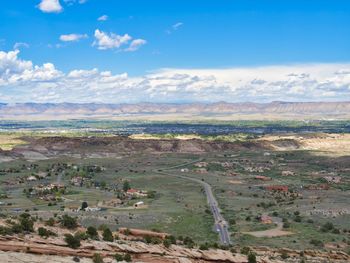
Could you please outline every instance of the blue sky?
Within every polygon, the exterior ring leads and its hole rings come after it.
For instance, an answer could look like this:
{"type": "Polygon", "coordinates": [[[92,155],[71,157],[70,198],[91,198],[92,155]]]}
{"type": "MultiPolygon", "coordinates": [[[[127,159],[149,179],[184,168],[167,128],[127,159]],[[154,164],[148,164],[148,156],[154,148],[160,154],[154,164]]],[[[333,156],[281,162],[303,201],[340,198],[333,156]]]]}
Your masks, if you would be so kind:
{"type": "MultiPolygon", "coordinates": [[[[287,81],[284,77],[296,71],[310,75],[316,65],[327,65],[332,69],[327,80],[317,78],[319,88],[338,71],[347,72],[350,59],[350,1],[328,0],[288,1],[256,0],[215,0],[209,1],[187,0],[146,0],[130,1],[106,0],[3,0],[0,12],[0,51],[7,53],[19,49],[14,61],[31,62],[34,71],[35,65],[41,68],[44,63],[52,63],[59,72],[61,80],[74,70],[92,70],[96,68],[99,73],[109,71],[114,77],[126,72],[129,79],[128,86],[147,80],[149,85],[143,88],[154,93],[151,97],[145,93],[129,100],[134,102],[144,100],[154,101],[156,97],[163,98],[159,101],[186,101],[190,84],[197,78],[207,78],[214,75],[209,70],[233,69],[226,74],[231,74],[240,69],[250,70],[249,79],[244,79],[242,89],[258,76],[266,82],[287,81]],[[174,81],[157,87],[160,95],[174,93],[175,86],[178,93],[167,97],[158,96],[153,84],[149,84],[152,74],[173,80],[178,71],[190,77],[186,84],[174,81]],[[258,72],[261,67],[274,68],[274,66],[288,67],[277,80],[272,81],[267,73],[266,78],[258,72]],[[169,90],[164,89],[164,85],[173,87],[169,90]]],[[[17,99],[14,95],[21,87],[31,91],[39,86],[27,79],[30,84],[9,82],[9,75],[0,92],[7,101],[32,100],[41,100],[33,97],[17,99]]],[[[349,89],[347,75],[340,84],[336,81],[337,87],[328,87],[323,100],[343,100],[349,89]]],[[[289,96],[287,90],[285,94],[271,96],[268,85],[266,96],[254,97],[255,93],[230,100],[245,100],[266,101],[274,99],[290,100],[297,99],[299,95],[289,96]]],[[[226,78],[219,72],[214,76],[221,87],[212,87],[215,95],[230,88],[226,88],[240,81],[226,78]]],[[[54,80],[46,78],[44,88],[48,86],[52,94],[57,93],[51,85],[54,80]]],[[[8,57],[0,71],[12,66],[8,57]]],[[[50,97],[54,102],[63,100],[62,95],[50,97]]],[[[199,100],[207,101],[209,97],[199,94],[199,100]]],[[[211,88],[206,81],[204,92],[211,88]]],[[[315,94],[304,99],[315,100],[315,94]]],[[[114,88],[124,90],[120,83],[114,88]]],[[[298,82],[295,86],[306,85],[304,79],[302,84],[298,82]]],[[[93,89],[86,97],[95,95],[93,89]]],[[[310,78],[308,83],[315,80],[316,76],[310,78]]],[[[120,98],[110,102],[119,102],[120,98]]],[[[11,68],[15,74],[17,69],[11,68]]],[[[292,85],[288,79],[288,87],[292,85]]],[[[231,92],[232,97],[238,95],[231,92]]]]}

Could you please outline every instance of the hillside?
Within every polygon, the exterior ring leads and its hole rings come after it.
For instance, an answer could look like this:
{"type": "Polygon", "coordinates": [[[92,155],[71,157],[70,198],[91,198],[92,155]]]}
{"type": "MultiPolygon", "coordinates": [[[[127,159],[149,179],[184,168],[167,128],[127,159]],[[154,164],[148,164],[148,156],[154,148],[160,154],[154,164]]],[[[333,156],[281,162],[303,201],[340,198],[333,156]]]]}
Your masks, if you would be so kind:
{"type": "Polygon", "coordinates": [[[272,120],[285,119],[348,119],[350,116],[350,102],[282,102],[260,103],[233,103],[219,102],[210,104],[195,103],[191,104],[163,104],[149,103],[127,104],[98,104],[92,103],[86,104],[64,103],[34,103],[0,104],[0,119],[10,119],[27,120],[28,118],[35,119],[58,119],[89,118],[102,119],[106,118],[119,119],[149,119],[160,120],[183,119],[220,119],[224,120],[237,119],[268,119],[272,120]]]}

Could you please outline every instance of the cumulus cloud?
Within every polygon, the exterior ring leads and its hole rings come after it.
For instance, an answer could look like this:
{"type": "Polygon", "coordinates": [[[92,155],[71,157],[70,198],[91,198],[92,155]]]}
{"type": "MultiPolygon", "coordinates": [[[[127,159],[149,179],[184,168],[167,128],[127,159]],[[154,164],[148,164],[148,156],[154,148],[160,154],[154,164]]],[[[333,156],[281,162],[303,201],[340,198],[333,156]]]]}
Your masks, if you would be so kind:
{"type": "Polygon", "coordinates": [[[120,48],[122,45],[126,45],[132,38],[129,34],[120,35],[112,33],[109,34],[98,29],[96,29],[95,32],[94,37],[95,35],[95,42],[94,40],[93,46],[97,46],[97,48],[101,50],[112,49],[120,48]]]}
{"type": "Polygon", "coordinates": [[[107,15],[103,15],[101,16],[96,20],[101,21],[107,21],[108,20],[108,16],[107,15]]]}
{"type": "Polygon", "coordinates": [[[113,33],[108,33],[101,31],[98,29],[96,29],[94,34],[95,40],[92,45],[95,46],[100,50],[115,49],[123,51],[132,52],[138,50],[139,48],[147,43],[147,41],[143,39],[134,39],[128,34],[120,35],[113,33]],[[123,49],[119,49],[123,47],[126,47],[123,49]]]}
{"type": "Polygon", "coordinates": [[[75,42],[85,38],[88,38],[88,35],[86,34],[64,34],[66,35],[61,35],[59,39],[64,42],[75,42]]]}
{"type": "Polygon", "coordinates": [[[40,5],[39,3],[38,7],[42,12],[49,13],[58,13],[62,11],[63,9],[59,1],[60,0],[41,0],[40,5]]]}
{"type": "Polygon", "coordinates": [[[19,59],[19,50],[6,52],[0,51],[0,94],[3,102],[81,102],[118,103],[131,103],[144,101],[155,102],[213,102],[217,101],[238,102],[244,101],[265,102],[277,100],[290,101],[338,101],[350,99],[350,64],[318,64],[286,66],[275,66],[244,68],[214,69],[163,69],[137,77],[129,77],[127,73],[115,74],[109,71],[101,71],[96,68],[89,70],[78,69],[65,73],[60,71],[51,63],[46,63],[42,65],[35,65],[30,61],[19,59]]]}
{"type": "Polygon", "coordinates": [[[42,82],[58,80],[56,79],[64,74],[54,68],[56,67],[51,63],[46,63],[41,66],[34,65],[31,61],[22,60],[18,58],[19,50],[16,50],[5,53],[7,52],[0,51],[0,90],[2,86],[13,85],[23,85],[44,81],[42,82]]]}

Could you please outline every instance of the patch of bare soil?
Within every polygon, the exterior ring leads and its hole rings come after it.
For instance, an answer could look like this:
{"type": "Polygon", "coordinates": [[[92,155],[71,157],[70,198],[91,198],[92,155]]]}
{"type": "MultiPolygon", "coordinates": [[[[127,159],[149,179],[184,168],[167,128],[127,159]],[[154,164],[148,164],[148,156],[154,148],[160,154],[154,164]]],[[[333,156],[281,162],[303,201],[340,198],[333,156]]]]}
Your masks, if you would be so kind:
{"type": "Polygon", "coordinates": [[[267,237],[269,238],[283,236],[295,234],[292,232],[283,230],[283,225],[280,219],[273,218],[273,223],[277,224],[276,228],[265,230],[260,231],[244,232],[244,234],[253,235],[251,236],[260,237],[267,237]]]}
{"type": "Polygon", "coordinates": [[[239,180],[229,180],[228,182],[231,184],[235,184],[235,185],[239,184],[243,184],[243,181],[239,180]]]}
{"type": "Polygon", "coordinates": [[[264,144],[262,145],[268,146],[274,150],[280,151],[295,150],[309,150],[319,154],[327,154],[331,155],[340,156],[350,155],[350,134],[312,134],[308,135],[268,135],[256,140],[264,144]]]}

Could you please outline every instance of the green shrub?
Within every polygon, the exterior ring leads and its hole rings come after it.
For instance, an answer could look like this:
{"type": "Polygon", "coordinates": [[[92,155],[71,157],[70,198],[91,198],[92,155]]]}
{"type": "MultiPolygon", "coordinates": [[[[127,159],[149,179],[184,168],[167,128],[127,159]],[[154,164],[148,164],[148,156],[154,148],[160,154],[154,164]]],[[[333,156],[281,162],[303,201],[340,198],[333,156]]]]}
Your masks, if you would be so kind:
{"type": "Polygon", "coordinates": [[[297,222],[301,222],[302,220],[301,216],[297,215],[296,217],[295,215],[294,221],[297,222]]]}
{"type": "Polygon", "coordinates": [[[11,231],[16,234],[22,233],[24,231],[22,226],[19,224],[15,224],[11,227],[11,231]]]}
{"type": "Polygon", "coordinates": [[[54,218],[50,218],[44,223],[48,226],[54,226],[55,222],[55,219],[54,218]]]}
{"type": "Polygon", "coordinates": [[[281,255],[281,258],[284,259],[290,258],[289,257],[289,256],[284,250],[281,255]]]}
{"type": "Polygon", "coordinates": [[[126,235],[130,235],[131,234],[130,229],[126,228],[128,229],[125,229],[124,234],[126,235]]]}
{"type": "Polygon", "coordinates": [[[120,254],[115,254],[115,256],[114,257],[117,262],[122,261],[124,260],[124,256],[120,254]]]}
{"type": "Polygon", "coordinates": [[[333,223],[329,222],[325,223],[321,228],[321,231],[324,232],[328,232],[334,229],[334,227],[333,223]]]}
{"type": "Polygon", "coordinates": [[[38,233],[41,237],[45,237],[46,238],[50,236],[55,236],[57,235],[53,232],[43,227],[39,227],[38,229],[38,233]]]}
{"type": "Polygon", "coordinates": [[[247,255],[251,252],[251,249],[248,247],[244,247],[241,249],[241,253],[247,255]]]}
{"type": "Polygon", "coordinates": [[[283,224],[283,228],[289,228],[290,227],[290,223],[288,222],[284,222],[283,224]]]}
{"type": "Polygon", "coordinates": [[[189,248],[193,248],[193,247],[195,244],[193,240],[189,237],[185,237],[183,241],[184,244],[189,248]]]}
{"type": "Polygon", "coordinates": [[[164,239],[170,240],[168,241],[172,244],[176,244],[176,238],[172,235],[168,236],[164,239]]]}
{"type": "Polygon", "coordinates": [[[69,247],[75,249],[79,247],[80,247],[81,243],[80,245],[80,239],[77,237],[70,234],[65,234],[65,239],[64,239],[68,246],[69,247]]]}
{"type": "Polygon", "coordinates": [[[85,233],[87,232],[83,232],[79,231],[75,233],[75,235],[78,239],[79,237],[79,240],[86,240],[90,237],[85,233]]]}
{"type": "Polygon", "coordinates": [[[164,239],[163,242],[164,247],[169,248],[171,246],[171,242],[167,239],[164,239]]]}
{"type": "Polygon", "coordinates": [[[73,217],[71,217],[67,215],[63,215],[61,221],[62,226],[63,226],[69,229],[74,229],[78,226],[77,221],[77,219],[73,217]]]}
{"type": "Polygon", "coordinates": [[[12,235],[13,233],[12,229],[7,227],[1,226],[0,227],[0,234],[1,236],[8,235],[12,235]]]}
{"type": "Polygon", "coordinates": [[[127,254],[124,255],[124,261],[129,262],[133,261],[132,260],[131,255],[127,253],[127,254]]]}
{"type": "Polygon", "coordinates": [[[92,226],[89,226],[87,229],[86,234],[92,239],[98,239],[98,233],[96,228],[92,226]]]}
{"type": "Polygon", "coordinates": [[[99,253],[95,253],[93,256],[92,261],[93,259],[93,263],[103,263],[104,262],[102,257],[99,253]]]}
{"type": "Polygon", "coordinates": [[[256,257],[256,255],[255,254],[250,252],[248,255],[248,263],[256,263],[257,262],[256,257]]]}
{"type": "Polygon", "coordinates": [[[208,243],[204,243],[206,244],[201,244],[199,247],[200,250],[208,250],[209,248],[209,247],[208,243]]]}
{"type": "Polygon", "coordinates": [[[34,222],[30,215],[26,213],[22,214],[21,213],[19,220],[21,226],[23,230],[23,231],[28,232],[33,232],[34,230],[33,225],[34,227],[34,222]]]}
{"type": "Polygon", "coordinates": [[[112,233],[110,229],[109,228],[105,228],[103,231],[103,240],[106,241],[113,242],[114,240],[113,234],[112,233]]]}

